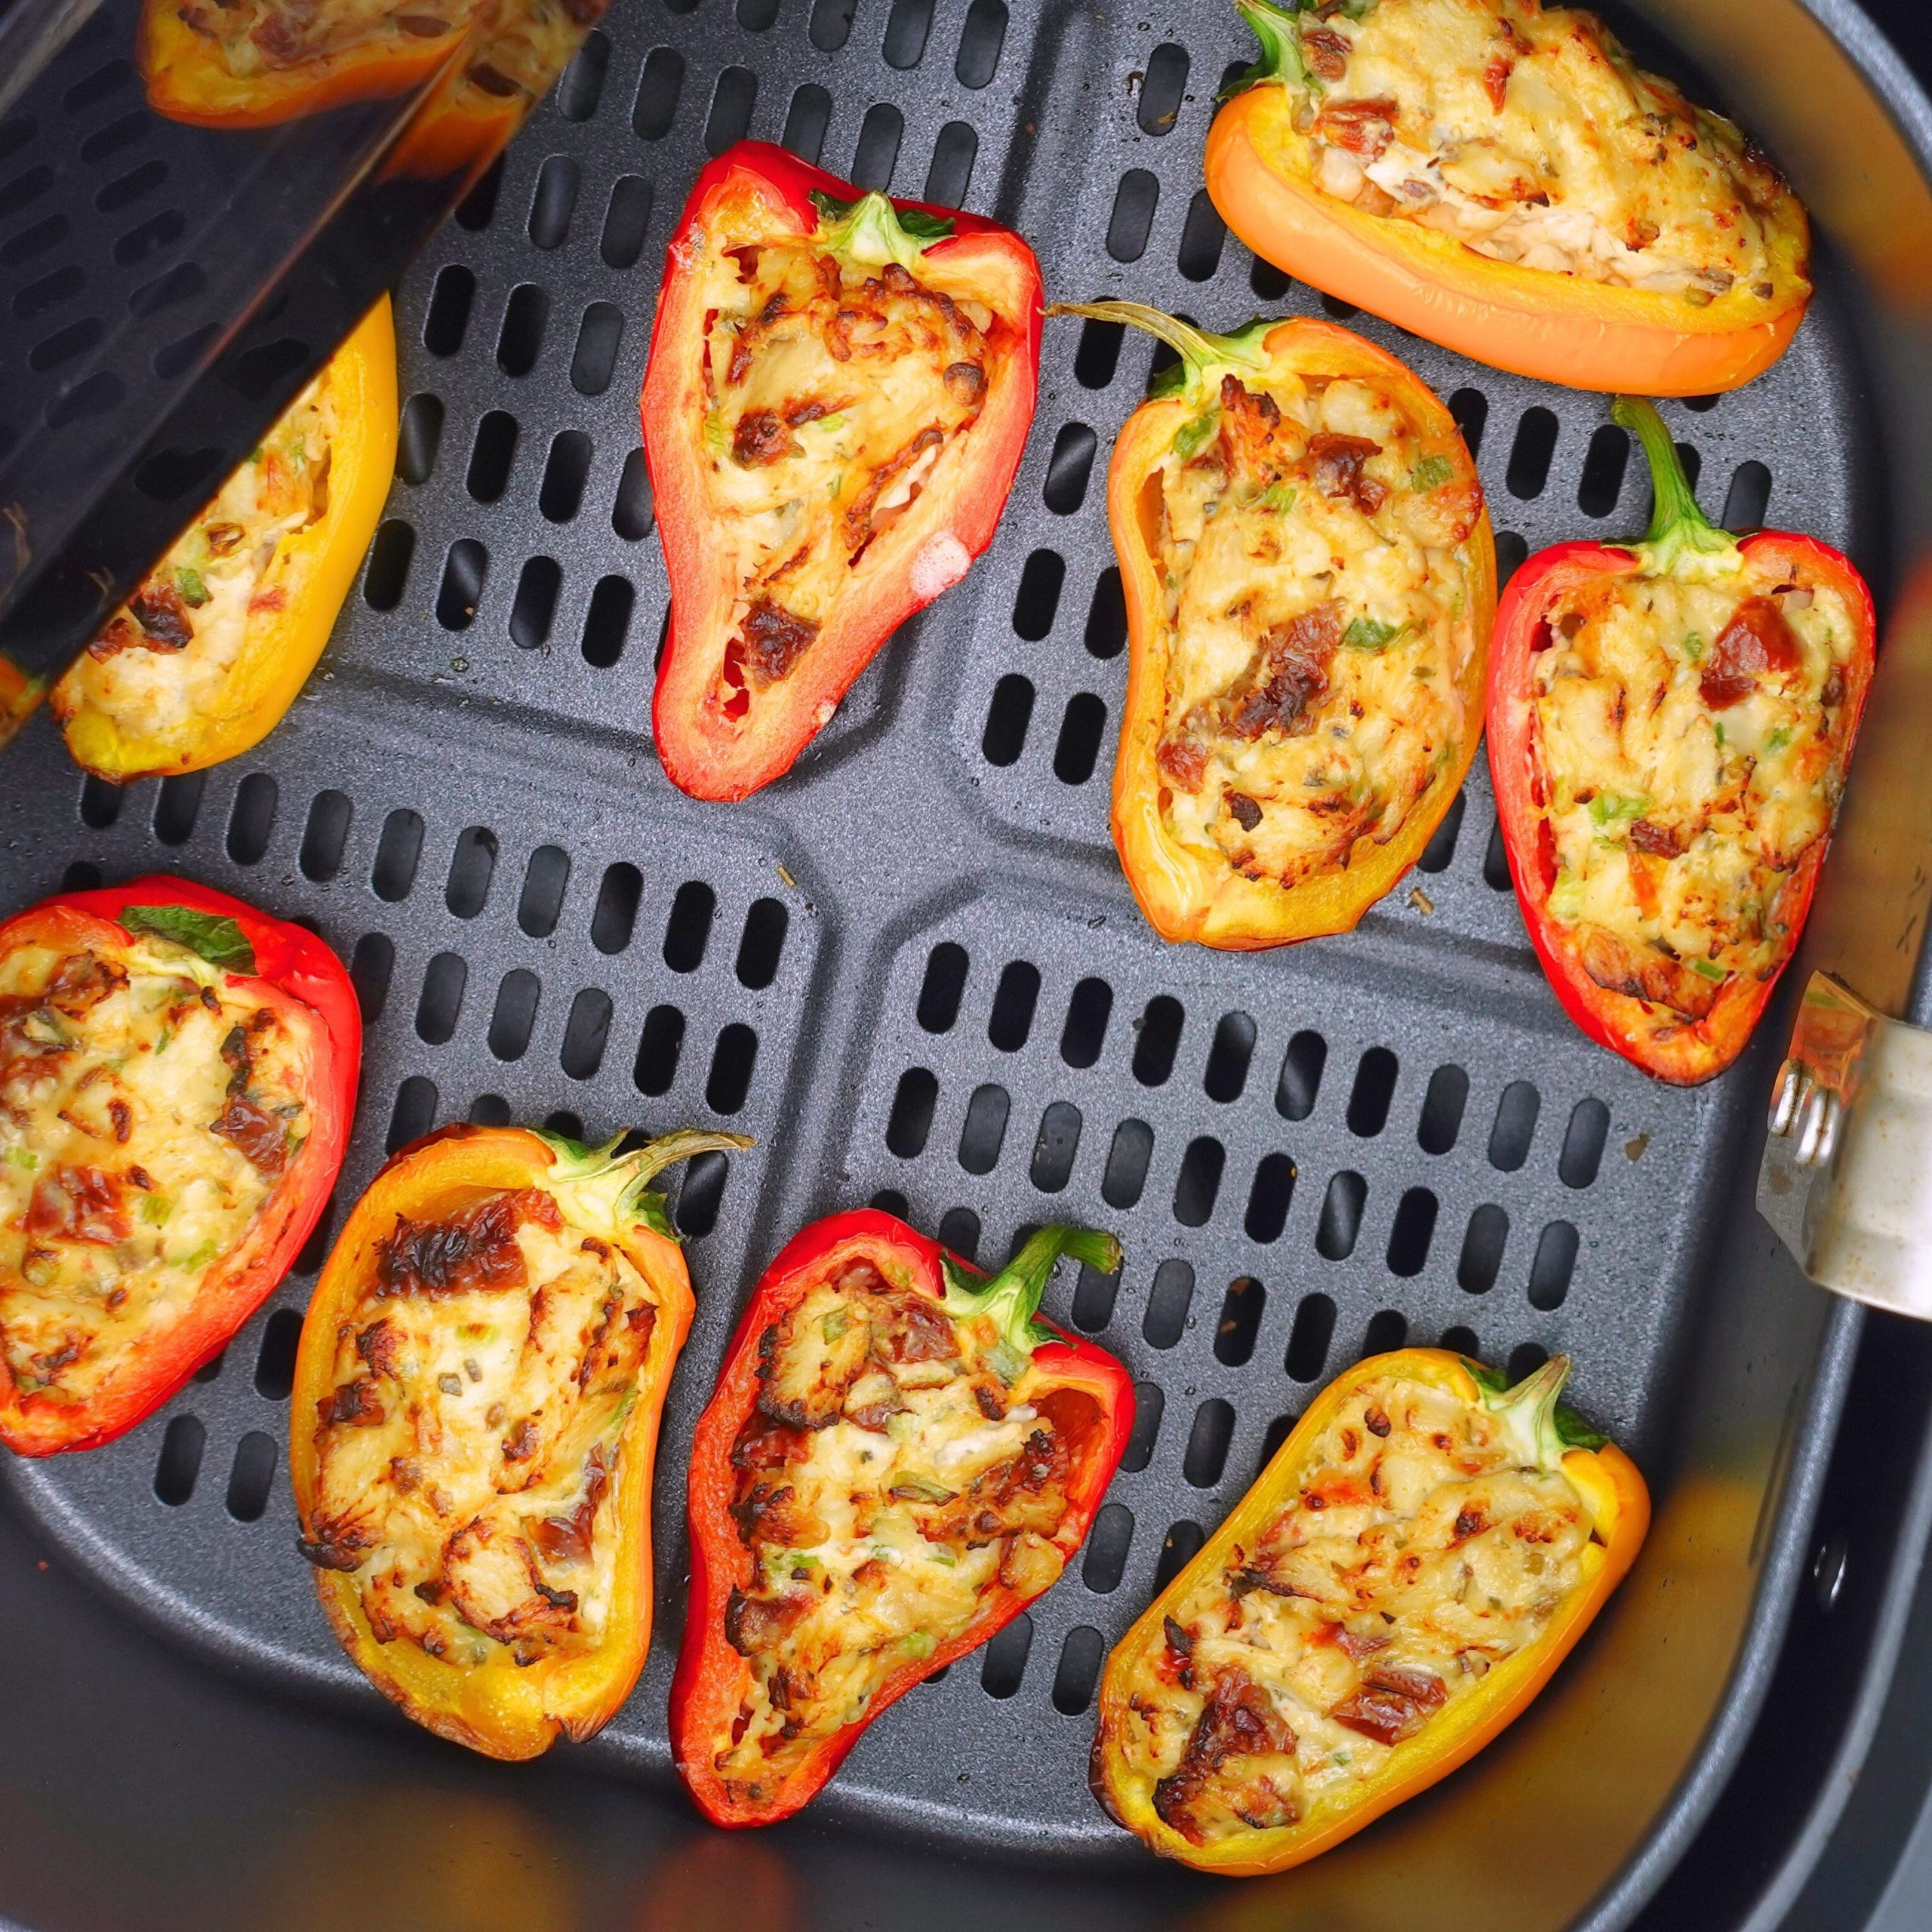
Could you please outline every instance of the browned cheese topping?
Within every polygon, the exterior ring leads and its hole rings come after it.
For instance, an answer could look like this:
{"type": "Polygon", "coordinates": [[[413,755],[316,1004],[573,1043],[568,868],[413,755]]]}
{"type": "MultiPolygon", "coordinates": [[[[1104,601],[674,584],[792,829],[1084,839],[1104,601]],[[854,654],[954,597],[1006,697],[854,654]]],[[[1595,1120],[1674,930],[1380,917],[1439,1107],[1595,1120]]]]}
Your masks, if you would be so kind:
{"type": "Polygon", "coordinates": [[[1497,261],[1677,297],[1694,309],[1741,287],[1770,300],[1775,265],[1802,267],[1803,213],[1776,170],[1729,122],[1694,105],[1672,85],[1639,69],[1592,13],[1514,0],[1359,0],[1303,12],[1297,32],[1306,83],[1291,88],[1292,119],[1320,189],[1364,212],[1433,229],[1497,261]]]}
{"type": "Polygon", "coordinates": [[[1402,1742],[1445,1721],[1492,1667],[1534,1643],[1582,1577],[1580,1558],[1593,1533],[1587,1509],[1561,1472],[1518,1466],[1495,1419],[1432,1385],[1385,1378],[1355,1394],[1318,1441],[1301,1482],[1257,1535],[1174,1604],[1158,1648],[1134,1682],[1120,1740],[1130,1774],[1151,1786],[1154,1810],[1169,1826],[1197,1846],[1249,1830],[1283,1827],[1346,1804],[1402,1742]]]}
{"type": "Polygon", "coordinates": [[[1064,1558],[1051,1540],[1063,1521],[1075,1447],[1097,1417],[1091,1397],[1039,1386],[1038,1372],[1003,1359],[972,1320],[955,1321],[930,1296],[855,1259],[816,1286],[761,1337],[758,1405],[734,1446],[739,1533],[752,1560],[752,1587],[731,1595],[726,1635],[751,1666],[752,1683],[728,1737],[719,1738],[715,1765],[734,1789],[755,1801],[841,1727],[860,1721],[890,1678],[973,1629],[995,1590],[1030,1599],[1057,1580],[1064,1558]]]}
{"type": "Polygon", "coordinates": [[[144,938],[99,954],[21,946],[0,958],[0,1348],[22,1392],[85,1401],[174,1327],[192,1304],[210,1273],[246,1238],[309,1133],[307,1051],[272,1011],[226,987],[225,976],[181,946],[144,938]]]}
{"type": "Polygon", "coordinates": [[[377,1641],[413,1643],[432,1657],[467,1666],[509,1658],[518,1666],[596,1648],[610,1616],[620,1538],[617,1508],[621,1439],[659,1312],[651,1287],[622,1248],[570,1223],[553,1195],[530,1189],[486,1194],[432,1222],[398,1220],[356,1303],[337,1321],[335,1387],[318,1405],[316,1495],[303,1551],[317,1567],[353,1575],[364,1614],[377,1641]]]}
{"type": "Polygon", "coordinates": [[[1575,931],[1584,968],[1600,984],[1697,1020],[1707,1015],[1732,973],[1761,977],[1777,970],[1794,943],[1786,887],[1828,832],[1844,780],[1856,623],[1837,590],[1794,582],[1783,566],[1746,553],[1737,568],[1693,579],[1644,574],[1595,578],[1562,595],[1548,612],[1547,640],[1532,661],[1537,771],[1556,869],[1549,909],[1558,924],[1575,931]]]}
{"type": "Polygon", "coordinates": [[[1162,813],[1172,835],[1251,876],[1288,886],[1347,863],[1358,839],[1383,844],[1396,835],[1476,725],[1458,686],[1477,644],[1466,615],[1472,560],[1467,546],[1482,512],[1480,488],[1423,441],[1398,395],[1380,382],[1287,373],[1224,374],[1214,405],[1181,425],[1168,458],[1143,487],[1140,519],[1164,589],[1165,720],[1158,752],[1162,813]]]}
{"type": "Polygon", "coordinates": [[[941,481],[952,453],[978,420],[989,383],[990,313],[982,304],[894,261],[869,269],[800,240],[732,248],[718,260],[704,350],[706,461],[719,523],[714,540],[728,546],[738,591],[724,670],[727,715],[744,716],[752,694],[782,681],[812,645],[869,548],[923,493],[941,481]]]}

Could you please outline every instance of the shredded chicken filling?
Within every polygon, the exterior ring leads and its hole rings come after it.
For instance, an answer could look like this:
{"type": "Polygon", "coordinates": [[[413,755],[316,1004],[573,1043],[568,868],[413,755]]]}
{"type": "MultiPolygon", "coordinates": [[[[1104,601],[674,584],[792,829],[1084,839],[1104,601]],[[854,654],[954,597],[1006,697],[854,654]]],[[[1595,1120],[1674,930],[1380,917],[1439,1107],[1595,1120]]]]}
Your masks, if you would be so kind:
{"type": "Polygon", "coordinates": [[[1472,728],[1459,685],[1476,645],[1465,614],[1471,565],[1464,546],[1481,513],[1480,488],[1459,464],[1430,450],[1392,395],[1367,380],[1271,375],[1264,387],[1229,374],[1213,406],[1182,426],[1168,457],[1143,488],[1142,522],[1165,590],[1166,715],[1158,754],[1164,817],[1177,839],[1218,853],[1242,874],[1287,886],[1348,862],[1359,839],[1384,844],[1399,831],[1472,728]]]}
{"type": "Polygon", "coordinates": [[[234,995],[196,956],[162,940],[141,940],[110,952],[67,954],[42,945],[20,946],[0,958],[0,1349],[20,1393],[77,1402],[94,1396],[144,1347],[157,1344],[190,1308],[208,1274],[245,1239],[308,1134],[308,1050],[273,1011],[234,995]]]}
{"type": "Polygon", "coordinates": [[[296,608],[306,586],[306,569],[292,556],[288,542],[328,513],[331,449],[339,431],[337,398],[328,367],[310,383],[60,681],[51,702],[63,723],[84,709],[105,715],[132,737],[163,734],[232,709],[223,692],[251,631],[296,608]]]}
{"type": "Polygon", "coordinates": [[[1854,623],[1841,595],[1747,558],[1740,574],[1695,581],[1647,575],[1595,578],[1563,595],[1547,613],[1548,643],[1533,658],[1534,743],[1540,811],[1550,843],[1550,916],[1577,934],[1583,964],[1598,983],[1694,1020],[1706,1016],[1732,973],[1763,977],[1777,970],[1794,942],[1785,894],[1795,871],[1829,829],[1844,777],[1854,623]]]}
{"type": "Polygon", "coordinates": [[[1308,84],[1295,90],[1294,125],[1311,142],[1315,182],[1325,193],[1369,212],[1437,228],[1497,260],[1675,296],[1700,306],[1740,285],[1768,300],[1774,292],[1773,262],[1801,232],[1801,212],[1777,171],[1730,124],[1690,103],[1674,85],[1641,70],[1592,14],[1525,0],[1369,0],[1300,15],[1300,42],[1308,84]]]}
{"type": "Polygon", "coordinates": [[[1030,1367],[1006,1382],[998,1351],[971,1321],[955,1322],[931,1298],[860,1259],[843,1264],[761,1337],[759,1402],[732,1453],[739,1479],[734,1514],[753,1566],[751,1588],[731,1595],[726,1635],[751,1665],[751,1684],[728,1735],[717,1740],[715,1766],[735,1793],[755,1802],[842,1727],[860,1721],[888,1679],[972,1629],[996,1586],[1030,1599],[1057,1580],[1064,1558],[1052,1540],[1063,1520],[1075,1445],[1094,1418],[1091,1397],[1040,1387],[1030,1367]]]}
{"type": "Polygon", "coordinates": [[[979,417],[989,382],[991,312],[894,263],[867,270],[804,241],[741,246],[728,251],[737,272],[721,290],[703,348],[708,409],[704,432],[720,540],[731,546],[738,591],[722,674],[726,714],[745,716],[755,694],[783,680],[813,645],[871,546],[942,475],[979,417]]]}
{"type": "Polygon", "coordinates": [[[1433,1386],[1389,1377],[1355,1392],[1315,1446],[1300,1486],[1252,1540],[1184,1594],[1164,1623],[1164,1643],[1141,1660],[1119,1734],[1128,1772],[1149,1787],[1156,1814],[1195,1845],[1296,1823],[1346,1804],[1403,1741],[1445,1724],[1493,1667],[1535,1642],[1580,1580],[1592,1519],[1561,1472],[1518,1466],[1494,1420],[1433,1386]]]}
{"type": "Polygon", "coordinates": [[[635,1401],[659,1309],[650,1284],[621,1247],[569,1220],[555,1196],[532,1189],[484,1194],[432,1222],[397,1221],[356,1303],[337,1321],[334,1387],[318,1404],[316,1494],[302,1549],[317,1567],[352,1574],[370,1629],[380,1643],[405,1642],[451,1665],[533,1663],[593,1651],[607,1635],[621,1534],[617,1514],[623,1427],[635,1401]]]}

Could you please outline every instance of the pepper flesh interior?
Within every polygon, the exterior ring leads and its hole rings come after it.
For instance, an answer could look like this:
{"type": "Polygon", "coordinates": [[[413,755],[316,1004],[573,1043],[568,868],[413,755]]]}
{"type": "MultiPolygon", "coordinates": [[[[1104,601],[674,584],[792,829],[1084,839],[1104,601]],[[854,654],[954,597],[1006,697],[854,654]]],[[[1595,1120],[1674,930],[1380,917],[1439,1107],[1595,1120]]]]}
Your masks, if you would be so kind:
{"type": "Polygon", "coordinates": [[[1223,375],[1211,401],[1180,423],[1165,459],[1143,488],[1140,520],[1164,588],[1166,710],[1158,754],[1164,820],[1177,839],[1217,851],[1241,872],[1286,886],[1346,864],[1358,839],[1389,841],[1475,727],[1460,688],[1475,641],[1465,619],[1471,572],[1463,546],[1481,518],[1481,492],[1465,465],[1435,452],[1391,386],[1371,377],[1334,377],[1257,365],[1223,375]]]}
{"type": "Polygon", "coordinates": [[[75,952],[29,943],[0,955],[0,1349],[22,1394],[80,1404],[94,1397],[188,1313],[204,1281],[248,1235],[309,1134],[312,1046],[285,1016],[170,940],[146,937],[75,952]]]}
{"type": "Polygon", "coordinates": [[[1546,612],[1552,644],[1533,659],[1533,737],[1553,864],[1548,909],[1556,924],[1578,930],[1583,967],[1598,983],[1697,1019],[1707,1015],[1730,974],[1765,975],[1793,943],[1784,890],[1806,855],[1830,830],[1848,751],[1847,696],[1857,637],[1854,615],[1835,588],[1798,579],[1783,560],[1745,556],[1734,577],[1715,582],[1646,574],[1594,578],[1559,595],[1546,612]]]}
{"type": "Polygon", "coordinates": [[[750,1665],[750,1684],[729,1734],[713,1740],[713,1764],[734,1796],[755,1801],[842,1727],[863,1721],[872,1700],[894,1675],[969,1631],[996,1586],[1030,1599],[1057,1580],[1065,1559],[1051,1540],[1065,1517],[1076,1454],[1098,1417],[1091,1395],[1048,1387],[984,1318],[953,1318],[931,1297],[863,1258],[844,1261],[761,1338],[761,1394],[732,1451],[740,1481],[734,1513],[753,1562],[753,1587],[731,1595],[725,1634],[750,1665]]]}
{"type": "Polygon", "coordinates": [[[1174,1604],[1162,1645],[1137,1655],[1132,1681],[1121,1685],[1118,1744],[1129,1778],[1151,1790],[1154,1812],[1197,1847],[1345,1810],[1401,1743],[1434,1727],[1454,1727],[1457,1709],[1495,1665],[1531,1646],[1580,1583],[1593,1519],[1558,1461],[1526,1465],[1502,1417],[1436,1385],[1396,1375],[1373,1378],[1354,1390],[1310,1451],[1297,1488],[1218,1571],[1203,1576],[1174,1604]]]}
{"type": "Polygon", "coordinates": [[[722,673],[727,715],[745,717],[758,691],[783,679],[806,653],[841,598],[852,595],[852,575],[874,539],[928,488],[978,420],[990,376],[992,312],[922,260],[868,268],[814,238],[777,238],[722,249],[710,257],[714,282],[704,345],[706,470],[718,521],[711,540],[729,547],[737,590],[722,673]]]}
{"type": "Polygon", "coordinates": [[[1691,103],[1674,85],[1639,69],[1592,14],[1524,0],[1367,0],[1365,6],[1287,16],[1269,8],[1258,31],[1292,42],[1282,71],[1315,185],[1364,212],[1436,228],[1493,260],[1673,297],[1700,307],[1736,288],[1772,300],[1782,263],[1803,260],[1806,229],[1802,210],[1776,170],[1730,122],[1691,103]]]}
{"type": "Polygon", "coordinates": [[[622,1247],[573,1220],[568,1197],[528,1188],[478,1192],[423,1223],[401,1218],[337,1331],[334,1389],[318,1404],[316,1492],[303,1552],[320,1567],[352,1573],[368,1625],[378,1642],[404,1641],[457,1666],[584,1654],[605,1637],[617,1576],[620,1440],[659,1311],[656,1292],[622,1247]]]}
{"type": "Polygon", "coordinates": [[[331,452],[343,431],[332,363],[317,374],[56,685],[50,701],[57,718],[68,728],[94,715],[123,739],[165,741],[233,709],[223,701],[229,674],[248,642],[248,629],[299,606],[318,560],[290,552],[286,540],[316,523],[328,511],[331,452]]]}

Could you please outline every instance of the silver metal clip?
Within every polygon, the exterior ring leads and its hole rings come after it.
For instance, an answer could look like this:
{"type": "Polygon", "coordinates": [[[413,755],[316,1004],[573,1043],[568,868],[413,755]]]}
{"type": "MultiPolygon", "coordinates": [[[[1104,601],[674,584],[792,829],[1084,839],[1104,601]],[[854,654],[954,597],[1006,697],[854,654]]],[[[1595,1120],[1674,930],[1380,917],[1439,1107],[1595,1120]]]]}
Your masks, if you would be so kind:
{"type": "Polygon", "coordinates": [[[1756,1204],[1811,1279],[1838,1294],[1914,1316],[1932,1320],[1932,1033],[1881,1015],[1829,975],[1814,972],[1801,1003],[1790,1048],[1774,1090],[1756,1204]]]}

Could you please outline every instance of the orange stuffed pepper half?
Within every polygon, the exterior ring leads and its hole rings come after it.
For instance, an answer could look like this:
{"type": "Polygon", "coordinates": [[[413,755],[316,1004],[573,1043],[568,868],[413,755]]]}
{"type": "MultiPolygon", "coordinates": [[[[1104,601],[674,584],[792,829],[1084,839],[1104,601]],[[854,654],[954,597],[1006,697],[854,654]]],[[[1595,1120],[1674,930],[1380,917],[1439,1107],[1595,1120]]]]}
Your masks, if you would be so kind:
{"type": "Polygon", "coordinates": [[[580,1741],[602,1727],[627,1697],[645,1658],[651,1626],[651,1488],[661,1407],[694,1309],[688,1273],[663,1198],[648,1185],[666,1165],[702,1152],[749,1146],[741,1137],[685,1131],[623,1155],[524,1129],[455,1127],[414,1144],[386,1166],[349,1217],[316,1287],[297,1355],[290,1461],[301,1539],[327,1618],[353,1660],[407,1715],[439,1735],[500,1759],[537,1756],[561,1732],[580,1741]]]}
{"type": "Polygon", "coordinates": [[[1213,203],[1240,239],[1286,272],[1444,346],[1496,367],[1576,388],[1688,395],[1735,389],[1766,369],[1786,348],[1810,297],[1807,216],[1777,169],[1735,127],[1639,67],[1592,14],[1524,0],[1363,0],[1299,6],[1236,0],[1263,53],[1213,125],[1204,165],[1213,203]]]}
{"type": "Polygon", "coordinates": [[[1126,875],[1149,921],[1165,939],[1254,949],[1349,930],[1416,862],[1457,793],[1478,740],[1497,575],[1491,532],[1473,463],[1445,405],[1396,358],[1333,323],[1297,318],[1215,337],[1137,304],[1105,302],[1055,310],[1139,325],[1169,343],[1181,358],[1123,428],[1112,457],[1107,502],[1128,618],[1129,678],[1112,790],[1112,829],[1126,875]]]}
{"type": "Polygon", "coordinates": [[[1104,1667],[1091,1770],[1094,1789],[1110,1814],[1158,1853],[1206,1871],[1235,1876],[1279,1872],[1331,1847],[1467,1761],[1526,1709],[1627,1572],[1648,1528],[1648,1494],[1634,1463],[1559,1403],[1567,1359],[1555,1358],[1512,1389],[1498,1374],[1438,1349],[1414,1349],[1368,1358],[1329,1385],[1214,1536],[1130,1630],[1104,1667]]]}

